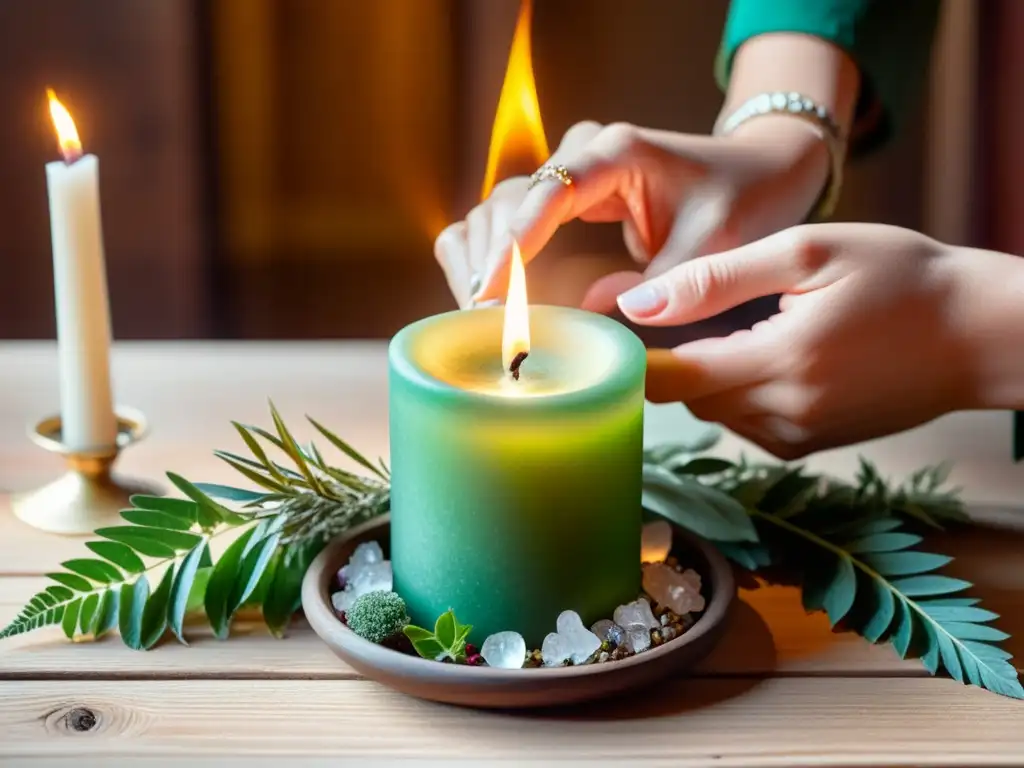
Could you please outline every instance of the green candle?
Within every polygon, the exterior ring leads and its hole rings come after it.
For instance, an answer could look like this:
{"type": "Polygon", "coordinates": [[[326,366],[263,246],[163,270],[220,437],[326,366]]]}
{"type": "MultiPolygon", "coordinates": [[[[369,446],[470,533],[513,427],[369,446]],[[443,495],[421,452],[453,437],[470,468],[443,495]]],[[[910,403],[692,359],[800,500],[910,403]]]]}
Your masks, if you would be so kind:
{"type": "Polygon", "coordinates": [[[636,598],[640,587],[642,432],[646,355],[642,343],[628,328],[603,316],[565,307],[537,306],[529,308],[528,339],[502,338],[507,323],[503,307],[446,313],[416,322],[395,335],[389,350],[391,489],[391,553],[395,590],[405,598],[413,624],[431,628],[438,615],[451,608],[462,623],[472,624],[474,643],[503,629],[521,632],[530,647],[538,647],[562,610],[576,610],[587,624],[610,616],[616,606],[636,598]],[[529,352],[515,380],[506,368],[511,349],[529,352]]]}

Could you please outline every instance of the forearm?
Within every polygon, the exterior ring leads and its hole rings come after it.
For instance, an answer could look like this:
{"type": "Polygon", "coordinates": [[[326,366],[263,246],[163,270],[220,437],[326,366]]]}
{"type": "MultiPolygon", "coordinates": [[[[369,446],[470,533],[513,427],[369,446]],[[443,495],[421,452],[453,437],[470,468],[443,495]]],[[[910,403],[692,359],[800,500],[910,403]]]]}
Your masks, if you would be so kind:
{"type": "Polygon", "coordinates": [[[932,45],[942,0],[742,0],[730,0],[729,11],[715,68],[715,77],[722,88],[730,87],[737,53],[759,38],[775,34],[806,35],[827,42],[846,54],[859,71],[859,84],[851,122],[847,122],[850,154],[867,152],[885,142],[914,110],[924,90],[932,45]]]}
{"type": "Polygon", "coordinates": [[[780,32],[761,35],[749,40],[740,47],[733,61],[731,77],[722,110],[722,116],[728,116],[750,98],[769,92],[799,93],[825,108],[839,127],[842,135],[847,135],[852,122],[860,80],[858,70],[852,59],[840,48],[827,40],[799,33],[780,32]]]}

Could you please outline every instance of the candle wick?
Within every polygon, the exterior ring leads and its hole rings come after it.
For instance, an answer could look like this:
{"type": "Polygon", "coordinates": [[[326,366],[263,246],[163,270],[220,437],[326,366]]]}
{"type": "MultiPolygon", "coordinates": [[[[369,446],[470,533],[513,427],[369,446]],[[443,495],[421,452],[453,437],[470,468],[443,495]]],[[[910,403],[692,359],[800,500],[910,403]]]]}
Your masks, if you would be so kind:
{"type": "Polygon", "coordinates": [[[528,352],[519,352],[513,359],[509,368],[511,374],[514,380],[518,381],[520,377],[520,367],[528,356],[528,352]]]}

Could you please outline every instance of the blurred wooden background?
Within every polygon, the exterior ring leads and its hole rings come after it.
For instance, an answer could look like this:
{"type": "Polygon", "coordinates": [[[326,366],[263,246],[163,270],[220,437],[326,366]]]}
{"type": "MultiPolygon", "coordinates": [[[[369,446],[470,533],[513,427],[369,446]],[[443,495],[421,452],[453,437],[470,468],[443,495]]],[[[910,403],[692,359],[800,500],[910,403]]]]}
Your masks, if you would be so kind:
{"type": "MultiPolygon", "coordinates": [[[[100,156],[103,210],[114,329],[117,338],[298,338],[385,337],[415,318],[454,307],[432,255],[433,236],[475,203],[519,0],[38,0],[19,2],[0,2],[0,99],[5,107],[0,129],[0,266],[0,338],[51,338],[54,332],[49,233],[43,164],[57,155],[43,92],[52,85],[75,115],[87,150],[100,156]]],[[[1021,218],[1024,155],[1015,138],[1024,135],[1020,88],[1024,4],[1016,0],[948,0],[931,83],[920,113],[887,150],[851,170],[838,217],[922,228],[944,238],[1024,252],[1021,218]]],[[[534,0],[534,60],[541,108],[551,145],[578,119],[621,120],[683,131],[708,132],[721,100],[711,72],[728,0],[534,0]]],[[[616,227],[569,226],[531,270],[531,299],[572,301],[588,275],[622,262],[619,233],[616,227]]]]}

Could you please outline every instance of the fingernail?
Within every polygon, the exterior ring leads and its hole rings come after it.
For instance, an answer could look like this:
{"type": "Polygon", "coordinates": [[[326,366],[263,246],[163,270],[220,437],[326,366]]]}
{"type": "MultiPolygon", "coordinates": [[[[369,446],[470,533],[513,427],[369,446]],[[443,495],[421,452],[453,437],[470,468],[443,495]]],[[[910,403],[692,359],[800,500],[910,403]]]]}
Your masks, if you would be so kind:
{"type": "Polygon", "coordinates": [[[660,313],[667,305],[667,294],[662,286],[655,283],[645,283],[630,290],[618,296],[617,301],[620,309],[625,313],[631,315],[648,316],[660,313]]]}

